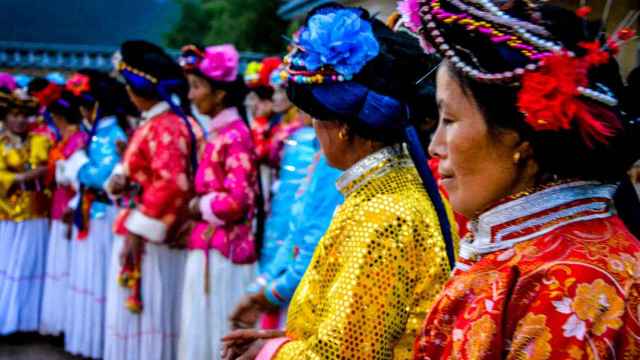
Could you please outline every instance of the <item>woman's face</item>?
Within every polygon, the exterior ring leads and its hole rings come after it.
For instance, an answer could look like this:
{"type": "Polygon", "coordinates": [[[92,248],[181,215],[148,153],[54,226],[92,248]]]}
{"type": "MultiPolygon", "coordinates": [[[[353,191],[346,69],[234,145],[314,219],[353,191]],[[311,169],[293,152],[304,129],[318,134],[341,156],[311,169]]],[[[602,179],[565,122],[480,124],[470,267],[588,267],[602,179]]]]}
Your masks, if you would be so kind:
{"type": "Polygon", "coordinates": [[[7,114],[6,121],[6,126],[8,130],[17,135],[24,135],[28,130],[28,117],[24,114],[16,110],[12,110],[7,114]]]}
{"type": "Polygon", "coordinates": [[[291,107],[291,103],[287,97],[286,90],[281,88],[277,88],[274,93],[272,97],[272,107],[273,111],[277,113],[281,113],[287,111],[291,107]]]}
{"type": "Polygon", "coordinates": [[[195,105],[201,114],[212,116],[217,112],[224,96],[224,91],[212,89],[209,82],[201,77],[189,73],[187,76],[189,84],[189,92],[188,96],[190,101],[195,105]]]}
{"type": "Polygon", "coordinates": [[[333,121],[324,121],[313,119],[313,126],[316,132],[317,138],[320,144],[322,150],[327,159],[329,165],[335,168],[343,170],[347,169],[350,165],[344,163],[345,155],[348,151],[348,139],[340,139],[340,132],[344,130],[344,125],[333,121]]]}
{"type": "Polygon", "coordinates": [[[429,154],[440,159],[439,168],[441,183],[448,192],[453,209],[469,218],[474,217],[500,199],[531,187],[534,183],[534,178],[537,168],[532,160],[526,159],[530,153],[528,143],[520,141],[519,135],[513,130],[490,131],[487,122],[471,94],[467,95],[457,80],[451,74],[447,64],[440,67],[437,76],[437,99],[439,111],[439,119],[438,126],[429,147],[429,154]]]}

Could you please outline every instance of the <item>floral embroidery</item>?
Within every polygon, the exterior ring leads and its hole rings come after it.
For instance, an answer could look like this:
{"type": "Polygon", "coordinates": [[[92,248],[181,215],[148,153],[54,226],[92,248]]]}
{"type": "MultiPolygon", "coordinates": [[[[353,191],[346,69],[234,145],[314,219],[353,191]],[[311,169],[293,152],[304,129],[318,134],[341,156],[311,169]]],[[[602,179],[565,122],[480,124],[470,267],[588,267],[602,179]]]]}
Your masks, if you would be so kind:
{"type": "Polygon", "coordinates": [[[467,343],[465,349],[468,357],[472,359],[480,358],[489,351],[491,350],[491,341],[496,330],[496,325],[489,315],[484,315],[483,317],[473,323],[467,335],[467,343]]]}
{"type": "Polygon", "coordinates": [[[549,341],[551,338],[550,330],[546,324],[546,315],[536,315],[532,313],[528,313],[525,317],[518,322],[517,328],[513,338],[511,353],[510,359],[546,360],[550,358],[551,348],[549,341]]]}
{"type": "Polygon", "coordinates": [[[585,284],[578,285],[576,292],[576,297],[573,303],[573,307],[576,313],[581,320],[588,320],[593,322],[592,331],[597,335],[602,335],[608,328],[619,329],[622,325],[621,317],[624,311],[624,300],[616,293],[616,289],[606,283],[601,279],[597,279],[591,285],[585,284]]]}

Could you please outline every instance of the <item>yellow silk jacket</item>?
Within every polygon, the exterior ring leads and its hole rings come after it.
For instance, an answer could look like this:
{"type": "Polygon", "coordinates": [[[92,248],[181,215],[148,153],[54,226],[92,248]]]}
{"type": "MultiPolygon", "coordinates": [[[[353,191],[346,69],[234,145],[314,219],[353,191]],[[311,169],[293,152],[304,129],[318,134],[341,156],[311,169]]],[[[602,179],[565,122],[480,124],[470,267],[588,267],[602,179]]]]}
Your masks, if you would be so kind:
{"type": "Polygon", "coordinates": [[[338,209],[326,234],[320,241],[313,258],[290,304],[286,332],[290,341],[281,346],[275,355],[275,359],[412,359],[414,340],[432,301],[439,292],[450,272],[443,239],[436,214],[411,159],[401,146],[385,148],[365,158],[344,173],[338,182],[338,187],[345,197],[345,202],[338,209]]]}
{"type": "Polygon", "coordinates": [[[48,216],[50,191],[42,186],[42,182],[25,187],[15,183],[16,175],[27,170],[46,165],[48,157],[48,152],[52,144],[49,138],[44,135],[30,134],[25,141],[11,134],[7,131],[3,131],[0,135],[0,220],[24,221],[48,216]]]}

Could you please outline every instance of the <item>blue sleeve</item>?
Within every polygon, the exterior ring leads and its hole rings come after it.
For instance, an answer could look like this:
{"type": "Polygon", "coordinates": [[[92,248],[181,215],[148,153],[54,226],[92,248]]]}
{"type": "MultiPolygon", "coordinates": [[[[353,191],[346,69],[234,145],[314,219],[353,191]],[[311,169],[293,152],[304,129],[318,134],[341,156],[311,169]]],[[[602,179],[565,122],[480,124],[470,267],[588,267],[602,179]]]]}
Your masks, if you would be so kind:
{"type": "Polygon", "coordinates": [[[289,250],[296,253],[289,262],[285,271],[273,280],[269,281],[265,289],[265,294],[268,300],[277,305],[282,305],[288,302],[293,295],[313,256],[316,246],[328,228],[336,208],[343,201],[343,197],[334,186],[326,186],[335,183],[342,172],[332,168],[326,163],[326,159],[322,158],[315,169],[311,183],[305,193],[302,214],[297,218],[301,220],[290,234],[290,238],[295,245],[295,249],[289,250]]]}
{"type": "Polygon", "coordinates": [[[120,162],[121,158],[117,149],[117,141],[127,141],[125,133],[117,126],[111,126],[108,131],[103,134],[96,134],[89,145],[89,162],[82,166],[78,174],[78,180],[81,184],[91,188],[102,190],[103,184],[109,177],[114,167],[120,162]]]}

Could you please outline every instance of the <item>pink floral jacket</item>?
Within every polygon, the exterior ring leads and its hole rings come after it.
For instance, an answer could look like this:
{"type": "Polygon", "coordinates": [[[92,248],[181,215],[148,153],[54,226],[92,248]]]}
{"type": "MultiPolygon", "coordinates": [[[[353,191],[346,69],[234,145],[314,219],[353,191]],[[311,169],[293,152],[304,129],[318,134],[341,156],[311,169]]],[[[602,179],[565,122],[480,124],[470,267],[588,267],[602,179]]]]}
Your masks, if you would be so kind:
{"type": "Polygon", "coordinates": [[[189,245],[189,249],[215,249],[235,263],[250,263],[256,260],[256,252],[252,225],[256,208],[257,182],[257,168],[253,143],[250,131],[239,115],[236,108],[227,108],[213,118],[208,141],[199,163],[195,181],[196,193],[201,197],[200,208],[203,219],[195,225],[191,235],[189,245]]]}

